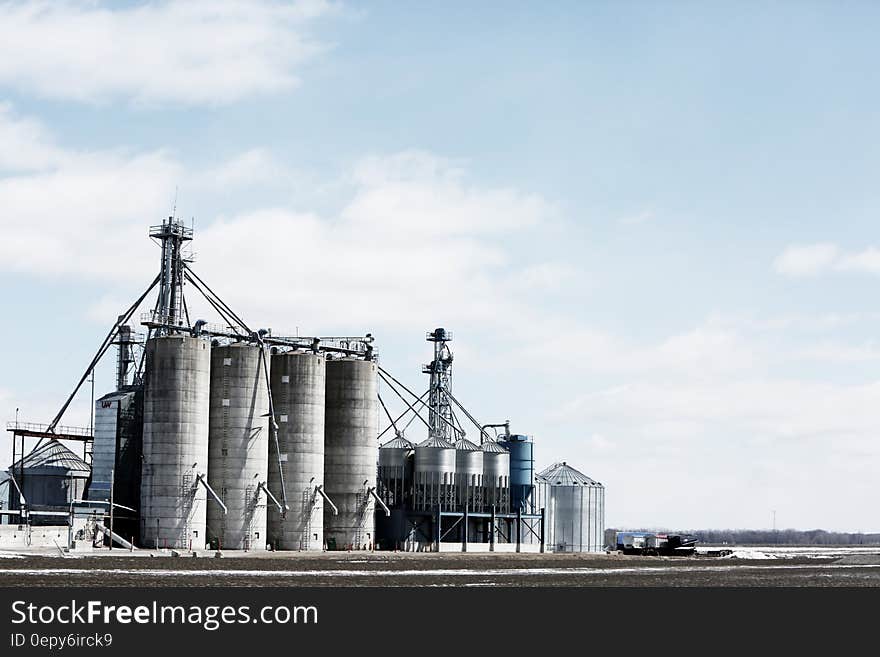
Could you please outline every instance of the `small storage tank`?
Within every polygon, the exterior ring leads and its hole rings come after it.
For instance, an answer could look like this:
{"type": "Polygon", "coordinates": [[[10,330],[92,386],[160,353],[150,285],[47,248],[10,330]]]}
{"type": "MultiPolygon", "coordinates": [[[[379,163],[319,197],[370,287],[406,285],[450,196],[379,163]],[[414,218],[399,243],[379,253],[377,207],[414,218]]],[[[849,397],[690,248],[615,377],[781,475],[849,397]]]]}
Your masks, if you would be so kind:
{"type": "MultiPolygon", "coordinates": [[[[27,519],[29,523],[39,525],[59,524],[68,522],[65,517],[38,515],[40,511],[67,513],[72,500],[79,499],[84,495],[87,481],[90,475],[90,468],[82,459],[54,438],[39,443],[33,450],[10,466],[6,473],[17,478],[24,494],[28,510],[35,513],[27,519]]],[[[19,498],[18,491],[14,486],[6,491],[9,493],[9,508],[19,509],[19,498]]],[[[10,524],[20,522],[17,518],[10,516],[10,524]]]]}
{"type": "Polygon", "coordinates": [[[538,505],[545,508],[545,545],[554,552],[602,552],[604,548],[604,486],[563,462],[552,465],[537,476],[538,492],[538,505]]]}
{"type": "Polygon", "coordinates": [[[439,437],[430,437],[416,446],[414,454],[414,508],[421,510],[432,510],[438,505],[449,510],[455,506],[455,476],[456,450],[453,444],[439,437]]]}
{"type": "Polygon", "coordinates": [[[350,358],[326,361],[326,375],[324,469],[324,490],[339,510],[336,515],[328,504],[324,508],[324,537],[328,549],[344,549],[370,547],[375,540],[375,500],[371,494],[376,487],[378,448],[376,437],[378,433],[378,375],[376,362],[350,358]]]}
{"type": "Polygon", "coordinates": [[[270,436],[268,467],[268,487],[275,497],[283,503],[281,484],[282,473],[288,508],[283,515],[274,504],[267,508],[269,541],[277,550],[323,550],[323,499],[317,490],[324,485],[325,368],[325,357],[320,354],[288,352],[271,355],[270,385],[278,431],[281,471],[278,466],[279,457],[270,436]]]}
{"type": "Polygon", "coordinates": [[[494,506],[497,513],[508,513],[510,502],[510,455],[508,450],[493,440],[487,440],[482,444],[483,456],[483,481],[484,491],[483,502],[486,509],[490,510],[494,506]]]}
{"type": "Polygon", "coordinates": [[[150,339],[146,346],[146,360],[142,462],[140,538],[142,547],[204,548],[206,541],[206,489],[196,481],[199,474],[208,474],[208,427],[210,384],[210,344],[204,339],[183,335],[173,335],[150,339]]]}
{"type": "Polygon", "coordinates": [[[412,458],[414,446],[411,442],[402,436],[398,436],[379,447],[378,454],[378,488],[380,497],[389,508],[396,508],[403,505],[406,497],[409,493],[412,479],[412,458]]]}
{"type": "Polygon", "coordinates": [[[208,500],[207,526],[209,539],[222,549],[244,550],[265,547],[267,496],[258,487],[267,480],[269,447],[268,394],[260,347],[246,344],[213,347],[211,355],[211,374],[208,483],[227,505],[227,513],[212,499],[208,500]]]}
{"type": "Polygon", "coordinates": [[[456,453],[455,472],[457,499],[458,503],[462,508],[466,506],[472,511],[481,511],[483,498],[482,492],[483,476],[483,452],[481,447],[463,437],[455,442],[456,453]]]}
{"type": "Polygon", "coordinates": [[[531,512],[534,508],[533,494],[534,490],[534,471],[533,444],[531,436],[516,434],[511,434],[498,442],[510,452],[510,508],[513,513],[518,508],[525,512],[531,512]]]}

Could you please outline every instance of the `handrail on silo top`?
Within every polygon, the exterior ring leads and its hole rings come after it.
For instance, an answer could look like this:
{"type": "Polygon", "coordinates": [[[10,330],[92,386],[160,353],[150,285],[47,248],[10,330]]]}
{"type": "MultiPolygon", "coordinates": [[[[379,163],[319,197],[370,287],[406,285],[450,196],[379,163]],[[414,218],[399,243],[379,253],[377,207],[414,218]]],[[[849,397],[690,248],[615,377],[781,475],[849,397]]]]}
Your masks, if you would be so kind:
{"type": "Polygon", "coordinates": [[[202,484],[211,495],[222,508],[224,512],[224,514],[228,514],[228,509],[224,503],[214,490],[208,485],[203,474],[199,474],[196,478],[198,482],[202,484]]]}
{"type": "Polygon", "coordinates": [[[368,493],[372,496],[385,512],[387,516],[391,516],[390,510],[387,506],[376,493],[374,487],[368,488],[368,493]]]}
{"type": "Polygon", "coordinates": [[[336,506],[323,490],[323,485],[318,485],[320,486],[316,486],[316,490],[331,507],[333,509],[334,515],[338,515],[338,509],[336,506]]]}
{"type": "Polygon", "coordinates": [[[272,493],[269,490],[265,482],[261,482],[258,486],[257,490],[258,494],[261,489],[265,492],[267,496],[277,507],[279,511],[284,512],[285,509],[272,493]]]}

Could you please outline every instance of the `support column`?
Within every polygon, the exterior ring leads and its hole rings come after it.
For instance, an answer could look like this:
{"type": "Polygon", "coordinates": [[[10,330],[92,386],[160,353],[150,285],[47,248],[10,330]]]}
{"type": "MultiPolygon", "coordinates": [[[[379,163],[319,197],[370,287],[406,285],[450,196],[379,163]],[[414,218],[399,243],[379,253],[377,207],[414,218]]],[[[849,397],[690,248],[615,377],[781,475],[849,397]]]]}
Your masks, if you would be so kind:
{"type": "Polygon", "coordinates": [[[441,523],[442,519],[441,512],[441,508],[439,504],[436,508],[435,517],[435,531],[434,535],[435,551],[439,553],[440,551],[441,533],[442,527],[441,523]]]}
{"type": "Polygon", "coordinates": [[[467,502],[464,507],[463,524],[462,552],[467,552],[468,534],[468,519],[469,521],[468,507],[467,502]]]}
{"type": "Polygon", "coordinates": [[[496,509],[494,503],[491,508],[491,514],[489,527],[490,533],[489,541],[490,545],[490,552],[495,552],[495,545],[496,509]]]}
{"type": "Polygon", "coordinates": [[[516,551],[518,554],[521,550],[521,531],[522,515],[522,511],[521,507],[518,507],[516,517],[516,551]]]}
{"type": "Polygon", "coordinates": [[[543,553],[545,552],[545,508],[541,506],[540,515],[540,552],[543,553]]]}

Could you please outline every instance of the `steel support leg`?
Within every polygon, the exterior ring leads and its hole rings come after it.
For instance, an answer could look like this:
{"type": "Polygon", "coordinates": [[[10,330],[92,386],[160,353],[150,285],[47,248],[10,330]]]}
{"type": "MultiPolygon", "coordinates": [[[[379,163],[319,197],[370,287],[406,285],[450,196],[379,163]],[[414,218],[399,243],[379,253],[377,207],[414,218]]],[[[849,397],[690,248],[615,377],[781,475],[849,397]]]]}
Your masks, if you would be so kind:
{"type": "Polygon", "coordinates": [[[463,522],[462,535],[462,552],[467,552],[468,532],[468,521],[469,517],[468,512],[468,505],[466,504],[464,508],[463,522]]]}
{"type": "Polygon", "coordinates": [[[490,547],[490,552],[495,552],[495,536],[496,516],[495,518],[496,510],[494,503],[491,509],[490,526],[489,524],[490,534],[490,541],[489,539],[490,547]]]}
{"type": "Polygon", "coordinates": [[[541,508],[540,529],[540,552],[543,553],[545,552],[545,508],[543,507],[541,508]]]}
{"type": "Polygon", "coordinates": [[[522,512],[521,508],[517,508],[516,521],[516,551],[518,554],[521,550],[521,534],[522,512]]]}

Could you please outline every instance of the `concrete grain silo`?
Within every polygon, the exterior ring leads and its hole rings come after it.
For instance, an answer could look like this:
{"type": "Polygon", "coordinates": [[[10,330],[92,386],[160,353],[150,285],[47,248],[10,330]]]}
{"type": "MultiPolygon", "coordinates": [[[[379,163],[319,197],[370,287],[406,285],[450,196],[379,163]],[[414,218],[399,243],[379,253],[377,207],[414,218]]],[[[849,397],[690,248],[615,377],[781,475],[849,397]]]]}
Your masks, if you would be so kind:
{"type": "Polygon", "coordinates": [[[206,475],[208,467],[208,429],[210,382],[210,345],[206,340],[184,335],[171,335],[147,341],[141,486],[140,542],[143,547],[203,549],[206,542],[206,488],[198,483],[198,477],[206,475]]]}
{"type": "Polygon", "coordinates": [[[266,496],[259,487],[266,482],[269,455],[268,390],[261,358],[261,346],[241,344],[213,347],[211,355],[211,371],[208,482],[225,503],[228,513],[218,504],[209,501],[207,520],[208,537],[223,549],[252,549],[265,546],[267,542],[266,496]]]}
{"type": "Polygon", "coordinates": [[[268,487],[278,500],[286,502],[288,509],[282,514],[275,506],[270,506],[267,513],[269,542],[278,550],[323,550],[323,516],[325,393],[326,362],[324,355],[298,352],[272,354],[270,384],[278,430],[280,461],[274,445],[270,443],[268,487]]]}
{"type": "Polygon", "coordinates": [[[324,536],[328,549],[356,549],[371,545],[375,539],[375,501],[378,449],[376,438],[378,430],[377,366],[375,362],[350,358],[327,361],[326,370],[324,481],[326,492],[337,508],[338,514],[326,503],[324,509],[324,536]]]}

